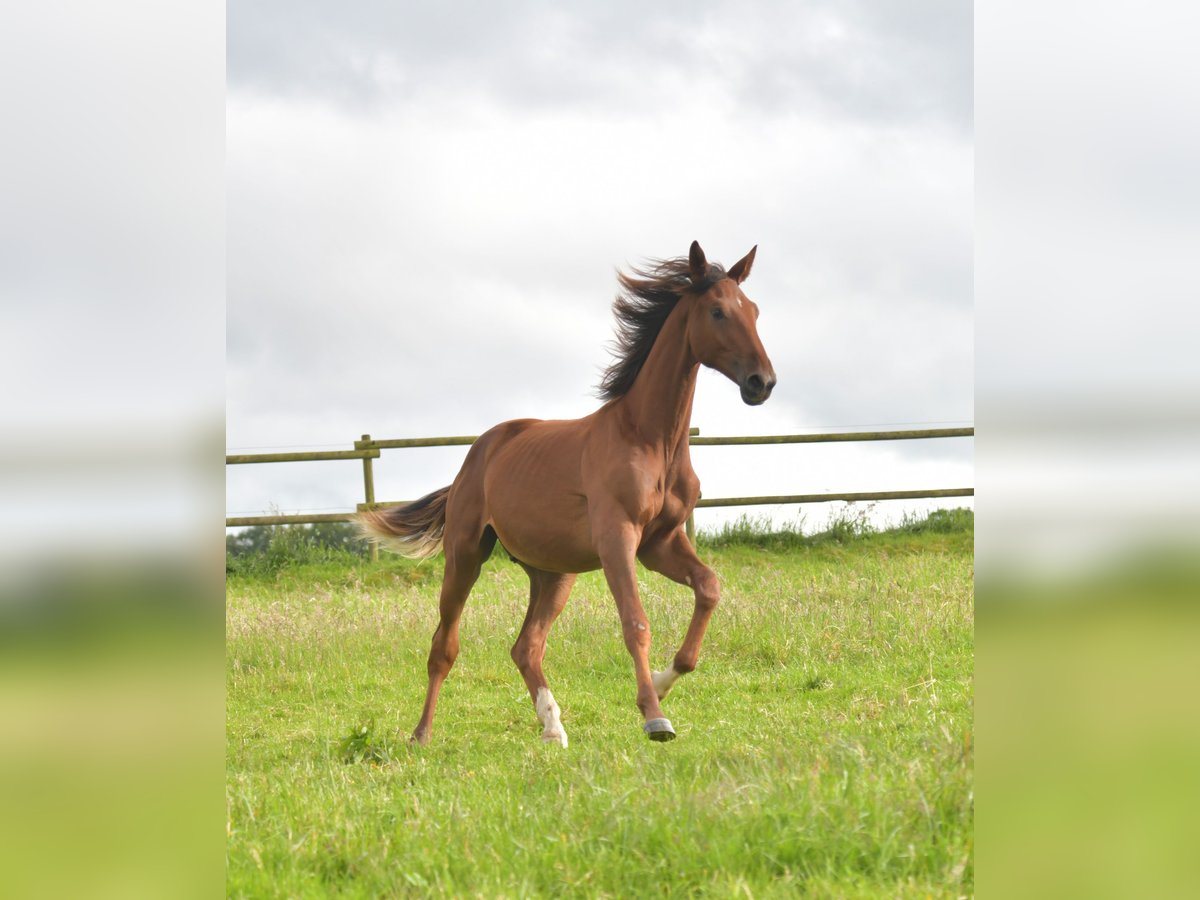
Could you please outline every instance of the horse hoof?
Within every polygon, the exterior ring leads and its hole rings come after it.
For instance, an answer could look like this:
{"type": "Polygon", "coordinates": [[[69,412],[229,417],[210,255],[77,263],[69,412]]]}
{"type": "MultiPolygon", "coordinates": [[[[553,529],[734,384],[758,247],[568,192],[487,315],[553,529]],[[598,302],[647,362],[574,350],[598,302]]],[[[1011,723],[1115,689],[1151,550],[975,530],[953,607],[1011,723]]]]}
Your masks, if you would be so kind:
{"type": "Polygon", "coordinates": [[[669,720],[665,718],[656,718],[646,722],[643,727],[644,731],[651,740],[660,742],[672,740],[677,736],[669,720]]]}

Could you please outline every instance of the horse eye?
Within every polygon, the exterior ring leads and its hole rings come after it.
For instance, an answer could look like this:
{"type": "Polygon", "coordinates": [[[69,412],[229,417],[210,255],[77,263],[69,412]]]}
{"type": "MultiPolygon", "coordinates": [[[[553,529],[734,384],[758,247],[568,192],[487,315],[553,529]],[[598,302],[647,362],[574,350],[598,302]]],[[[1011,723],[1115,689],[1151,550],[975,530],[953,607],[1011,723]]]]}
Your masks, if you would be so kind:
{"type": "Polygon", "coordinates": [[[725,319],[725,315],[720,307],[714,307],[712,310],[712,317],[717,320],[725,319]]]}

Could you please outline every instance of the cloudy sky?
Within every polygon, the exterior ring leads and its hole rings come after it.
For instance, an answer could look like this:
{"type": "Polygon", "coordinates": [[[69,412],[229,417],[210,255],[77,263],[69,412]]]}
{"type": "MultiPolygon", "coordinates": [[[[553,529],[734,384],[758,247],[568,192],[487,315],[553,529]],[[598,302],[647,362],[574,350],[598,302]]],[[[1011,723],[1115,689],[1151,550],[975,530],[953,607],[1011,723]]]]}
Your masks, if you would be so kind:
{"type": "MultiPolygon", "coordinates": [[[[700,379],[693,422],[706,434],[778,433],[896,425],[959,425],[973,422],[972,173],[972,7],[960,2],[689,3],[321,4],[260,0],[229,5],[227,125],[227,447],[232,451],[344,448],[364,431],[380,438],[477,433],[506,418],[572,418],[593,411],[598,374],[607,362],[616,269],[649,257],[682,256],[697,238],[712,259],[732,264],[756,243],[760,249],[746,292],[762,307],[760,330],[780,383],[765,407],[744,407],[735,386],[711,371],[700,379]]],[[[958,440],[694,451],[705,496],[972,486],[972,441],[958,440]]],[[[230,467],[227,512],[345,510],[362,497],[358,462],[230,467]]],[[[450,482],[462,458],[461,449],[386,452],[375,468],[380,499],[408,498],[450,482]]],[[[927,505],[881,504],[884,518],[927,505]]],[[[715,524],[723,514],[701,511],[700,525],[715,524]]],[[[810,525],[829,510],[805,510],[810,525]]]]}

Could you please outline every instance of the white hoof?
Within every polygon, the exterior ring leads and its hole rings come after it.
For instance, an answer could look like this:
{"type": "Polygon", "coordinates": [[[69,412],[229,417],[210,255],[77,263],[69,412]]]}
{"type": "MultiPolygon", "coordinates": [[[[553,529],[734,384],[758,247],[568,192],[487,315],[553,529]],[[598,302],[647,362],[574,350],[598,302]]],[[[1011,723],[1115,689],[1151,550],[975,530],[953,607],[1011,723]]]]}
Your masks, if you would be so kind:
{"type": "Polygon", "coordinates": [[[568,739],[565,731],[560,728],[558,731],[547,731],[542,734],[542,741],[545,743],[557,743],[566,748],[568,745],[568,739]]]}

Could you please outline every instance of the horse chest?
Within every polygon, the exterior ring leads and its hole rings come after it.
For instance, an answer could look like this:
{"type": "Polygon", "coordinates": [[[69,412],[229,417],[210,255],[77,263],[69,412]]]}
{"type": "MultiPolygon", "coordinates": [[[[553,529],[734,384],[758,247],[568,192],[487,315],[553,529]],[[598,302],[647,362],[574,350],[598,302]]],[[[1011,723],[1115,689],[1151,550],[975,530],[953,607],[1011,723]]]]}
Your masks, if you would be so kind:
{"type": "Polygon", "coordinates": [[[698,481],[689,466],[681,467],[667,465],[651,479],[646,479],[635,507],[649,534],[672,530],[684,522],[695,503],[698,492],[698,481]]]}
{"type": "Polygon", "coordinates": [[[603,480],[601,489],[611,493],[630,514],[631,518],[645,522],[656,520],[665,512],[673,512],[675,507],[685,503],[695,481],[695,477],[688,466],[686,470],[666,461],[643,458],[635,459],[603,480]]]}

